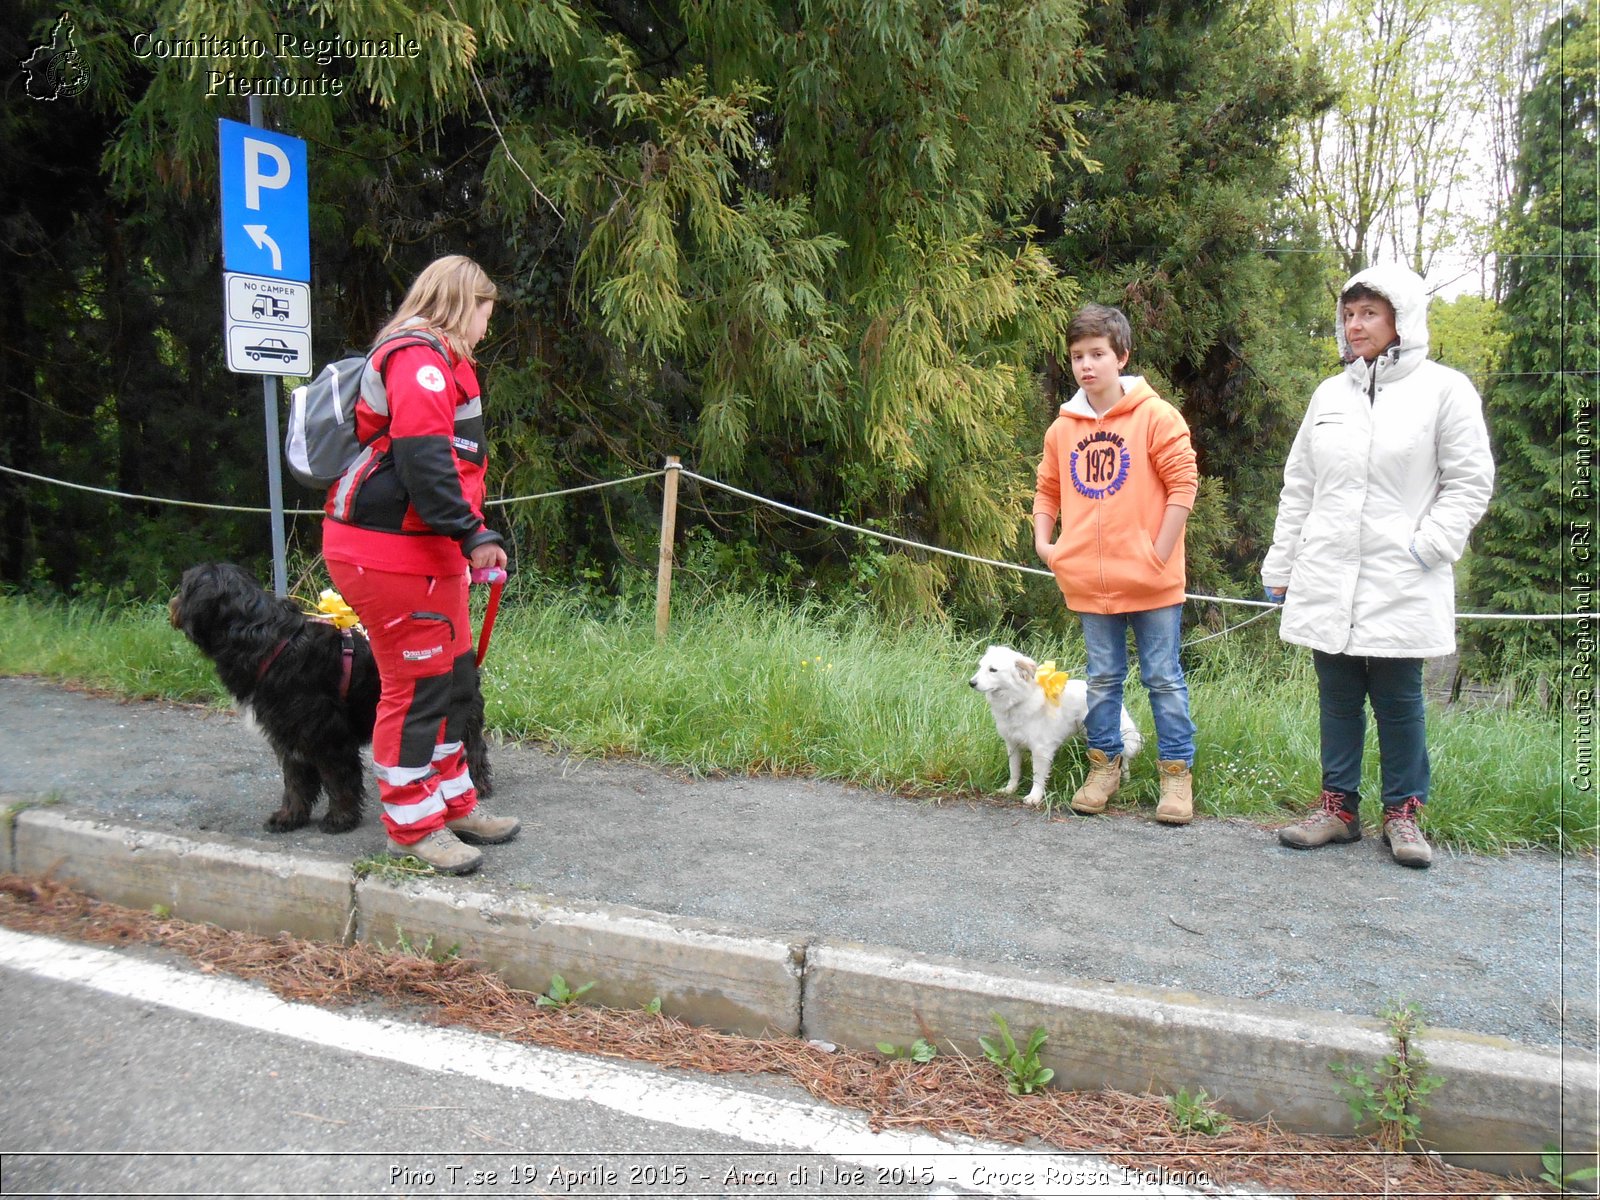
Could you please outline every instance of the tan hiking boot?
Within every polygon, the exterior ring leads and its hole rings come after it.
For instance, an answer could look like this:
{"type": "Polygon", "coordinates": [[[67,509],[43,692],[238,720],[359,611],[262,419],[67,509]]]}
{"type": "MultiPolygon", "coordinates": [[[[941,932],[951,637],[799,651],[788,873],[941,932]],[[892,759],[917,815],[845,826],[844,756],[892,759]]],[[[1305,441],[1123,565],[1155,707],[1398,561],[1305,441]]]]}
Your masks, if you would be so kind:
{"type": "Polygon", "coordinates": [[[1420,830],[1418,820],[1423,805],[1420,799],[1412,797],[1395,808],[1385,810],[1382,825],[1382,838],[1388,845],[1395,860],[1406,867],[1427,868],[1431,863],[1431,848],[1420,830]]]}
{"type": "Polygon", "coordinates": [[[468,874],[479,867],[483,857],[480,851],[464,844],[448,829],[438,829],[415,843],[404,844],[388,839],[389,853],[399,856],[414,856],[429,864],[436,872],[452,875],[468,874]]]}
{"type": "Polygon", "coordinates": [[[481,813],[481,809],[475,808],[463,817],[447,821],[446,828],[460,840],[470,845],[501,844],[515,837],[520,830],[520,820],[508,817],[492,817],[481,813]]]}
{"type": "Polygon", "coordinates": [[[1192,775],[1189,765],[1179,760],[1160,760],[1157,765],[1160,785],[1160,793],[1155,815],[1158,822],[1173,825],[1187,825],[1193,818],[1192,775]]]}
{"type": "Polygon", "coordinates": [[[1357,813],[1346,807],[1348,798],[1340,792],[1324,790],[1319,797],[1319,806],[1299,822],[1286,826],[1278,831],[1280,843],[1291,848],[1314,848],[1330,843],[1348,843],[1361,839],[1361,828],[1357,813]]]}
{"type": "Polygon", "coordinates": [[[1100,750],[1091,748],[1088,753],[1089,770],[1084,782],[1074,794],[1070,802],[1071,809],[1079,814],[1092,815],[1103,813],[1110,798],[1118,790],[1121,780],[1122,755],[1109,758],[1100,750]]]}

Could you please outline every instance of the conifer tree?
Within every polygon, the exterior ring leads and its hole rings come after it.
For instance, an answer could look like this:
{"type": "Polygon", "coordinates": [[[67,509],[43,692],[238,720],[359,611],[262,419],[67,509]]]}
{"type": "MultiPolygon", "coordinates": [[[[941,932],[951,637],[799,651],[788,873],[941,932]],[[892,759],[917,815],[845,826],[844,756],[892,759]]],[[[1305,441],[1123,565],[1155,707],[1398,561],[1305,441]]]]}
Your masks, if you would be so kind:
{"type": "MultiPolygon", "coordinates": [[[[1066,164],[1039,220],[1058,230],[1052,250],[1063,271],[1078,280],[1084,299],[1123,307],[1131,319],[1135,343],[1131,366],[1182,409],[1193,432],[1204,480],[1188,537],[1193,591],[1221,587],[1224,572],[1251,581],[1269,537],[1286,448],[1320,370],[1310,338],[1332,315],[1319,300],[1313,244],[1279,210],[1288,179],[1284,148],[1295,126],[1331,102],[1319,79],[1298,61],[1267,4],[1252,0],[1112,0],[1091,10],[1089,44],[1100,48],[1095,81],[1076,92],[1087,157],[1100,165],[1094,172],[1066,164]]],[[[1075,388],[1069,369],[1058,363],[1043,419],[1075,388]]]]}
{"type": "MultiPolygon", "coordinates": [[[[99,163],[130,275],[80,320],[103,336],[111,306],[152,298],[118,342],[73,341],[94,354],[88,370],[45,356],[37,372],[40,405],[78,378],[123,379],[134,356],[145,379],[129,428],[93,426],[85,458],[113,462],[140,449],[139,431],[178,428],[175,401],[198,396],[244,430],[260,393],[218,367],[215,274],[216,117],[245,118],[244,90],[268,88],[267,123],[310,144],[315,353],[321,360],[363,344],[419,268],[438,253],[470,252],[501,282],[503,299],[483,351],[496,481],[513,495],[657,468],[666,453],[767,497],[986,558],[1027,557],[1027,506],[1042,427],[1037,367],[1060,343],[1084,274],[1132,299],[1154,375],[1202,410],[1209,469],[1245,495],[1276,468],[1264,455],[1229,458],[1228,441],[1270,442],[1278,417],[1257,396],[1289,371],[1274,339],[1293,330],[1291,291],[1266,259],[1239,266],[1265,235],[1280,127],[1306,100],[1246,0],[1093,4],[1077,0],[863,3],[852,0],[542,0],[395,0],[221,5],[201,0],[134,0],[72,10],[89,90],[73,101],[111,131],[99,163]],[[1094,238],[1052,258],[1041,239],[1063,233],[1051,177],[1084,178],[1082,124],[1103,109],[1114,122],[1149,117],[1169,150],[1140,169],[1138,141],[1122,149],[1138,212],[1129,218],[1114,194],[1059,195],[1093,217],[1094,238]],[[1118,41],[1116,69],[1092,79],[1102,32],[1118,41]],[[415,52],[342,52],[377,38],[415,52]]],[[[833,534],[690,484],[680,525],[750,582],[802,575],[836,591],[860,585],[904,611],[938,612],[955,600],[992,618],[1006,575],[833,534]]],[[[610,568],[651,551],[654,497],[620,488],[507,511],[521,554],[556,573],[610,568]]],[[[253,481],[260,475],[260,435],[216,443],[214,479],[253,481]]],[[[47,34],[55,11],[27,0],[26,39],[47,34]]],[[[99,283],[101,252],[63,272],[99,283]]],[[[246,482],[230,500],[259,505],[262,492],[246,482]]],[[[169,453],[205,459],[207,442],[169,453]]]]}
{"type": "MultiPolygon", "coordinates": [[[[1497,469],[1496,493],[1476,534],[1469,586],[1472,606],[1495,612],[1540,613],[1594,610],[1599,564],[1594,477],[1600,326],[1596,303],[1600,290],[1600,207],[1597,203],[1597,115],[1600,111],[1600,49],[1594,17],[1576,8],[1548,28],[1540,44],[1540,70],[1522,103],[1515,194],[1504,235],[1502,327],[1510,333],[1498,375],[1486,398],[1497,469]]],[[[1574,635],[1571,625],[1486,623],[1473,629],[1472,642],[1508,666],[1529,658],[1553,660],[1574,635]]]]}
{"type": "MultiPolygon", "coordinates": [[[[501,476],[516,492],[655,466],[669,452],[770,497],[994,558],[1009,551],[1026,521],[1010,458],[1040,350],[1057,349],[1073,291],[1026,230],[1025,214],[1057,155],[1075,150],[1069,99],[1082,74],[1080,0],[949,6],[936,0],[862,6],[850,0],[701,0],[676,6],[487,0],[440,6],[407,0],[278,6],[138,0],[81,18],[89,71],[126,119],[105,158],[116,186],[129,197],[161,186],[199,196],[215,193],[215,117],[243,115],[243,103],[213,81],[297,89],[267,106],[275,126],[313,145],[312,224],[319,314],[339,331],[332,344],[360,343],[410,274],[437,252],[474,251],[509,288],[487,353],[501,476]],[[415,40],[417,54],[309,56],[299,46],[380,36],[415,40]],[[150,31],[196,52],[130,61],[127,46],[150,31]],[[338,83],[338,95],[299,87],[338,83]]],[[[948,560],[889,554],[875,592],[907,610],[938,611],[958,581],[992,593],[981,567],[952,573],[948,560]]],[[[552,528],[600,547],[615,527],[647,529],[648,506],[612,523],[605,499],[581,498],[558,521],[543,513],[528,534],[544,550],[552,528]]],[[[761,531],[774,559],[818,540],[816,529],[775,523],[761,531]]],[[[827,548],[807,568],[841,557],[827,548]]]]}

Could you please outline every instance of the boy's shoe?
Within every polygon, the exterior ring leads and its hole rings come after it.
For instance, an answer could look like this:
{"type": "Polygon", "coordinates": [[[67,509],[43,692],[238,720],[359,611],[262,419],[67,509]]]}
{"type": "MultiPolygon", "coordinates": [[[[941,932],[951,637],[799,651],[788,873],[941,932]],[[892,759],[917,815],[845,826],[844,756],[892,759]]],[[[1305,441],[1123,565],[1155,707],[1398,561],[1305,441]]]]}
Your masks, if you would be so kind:
{"type": "Polygon", "coordinates": [[[1406,867],[1427,868],[1431,863],[1431,848],[1420,830],[1418,820],[1422,806],[1421,799],[1413,797],[1392,808],[1385,808],[1382,825],[1382,838],[1388,845],[1395,860],[1406,867]]]}
{"type": "Polygon", "coordinates": [[[427,835],[417,842],[404,844],[388,839],[389,853],[399,856],[413,856],[427,863],[438,873],[453,875],[467,874],[479,867],[483,857],[480,851],[464,844],[450,831],[442,828],[427,835]]]}
{"type": "Polygon", "coordinates": [[[1347,807],[1348,797],[1339,792],[1324,790],[1319,798],[1320,807],[1309,814],[1302,820],[1278,830],[1280,843],[1293,848],[1314,848],[1330,843],[1349,843],[1361,839],[1361,829],[1357,813],[1347,807]]]}
{"type": "Polygon", "coordinates": [[[1179,760],[1162,760],[1157,763],[1160,783],[1160,794],[1155,815],[1158,822],[1173,825],[1186,825],[1193,820],[1192,775],[1189,765],[1179,760]]]}
{"type": "Polygon", "coordinates": [[[1073,811],[1085,815],[1094,815],[1103,813],[1110,798],[1118,790],[1121,780],[1122,754],[1109,758],[1100,750],[1091,748],[1088,752],[1089,770],[1084,782],[1073,795],[1070,804],[1073,811]]]}
{"type": "Polygon", "coordinates": [[[471,845],[500,844],[508,841],[515,837],[520,830],[520,820],[508,817],[491,817],[481,813],[477,807],[465,816],[446,822],[446,828],[460,840],[471,845]]]}

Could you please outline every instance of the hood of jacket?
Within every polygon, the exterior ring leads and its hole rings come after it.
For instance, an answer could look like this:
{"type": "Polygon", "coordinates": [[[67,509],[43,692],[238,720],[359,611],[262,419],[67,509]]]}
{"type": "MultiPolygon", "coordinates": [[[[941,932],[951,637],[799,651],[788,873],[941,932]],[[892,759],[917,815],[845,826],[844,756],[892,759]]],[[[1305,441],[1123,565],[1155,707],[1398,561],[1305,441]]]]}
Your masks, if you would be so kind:
{"type": "MultiPolygon", "coordinates": [[[[1380,376],[1397,378],[1408,373],[1426,359],[1429,346],[1427,322],[1428,297],[1423,279],[1400,264],[1379,264],[1362,270],[1347,280],[1340,290],[1340,297],[1357,285],[1364,286],[1387,300],[1394,310],[1397,344],[1379,355],[1373,366],[1380,376]]],[[[1342,303],[1337,301],[1334,325],[1338,348],[1349,372],[1365,380],[1370,376],[1367,364],[1352,352],[1345,336],[1342,303]]]]}
{"type": "Polygon", "coordinates": [[[1105,414],[1095,414],[1082,387],[1059,407],[1059,416],[1092,421],[1107,420],[1130,413],[1148,400],[1158,395],[1142,376],[1120,376],[1120,382],[1124,392],[1122,396],[1105,414]]]}

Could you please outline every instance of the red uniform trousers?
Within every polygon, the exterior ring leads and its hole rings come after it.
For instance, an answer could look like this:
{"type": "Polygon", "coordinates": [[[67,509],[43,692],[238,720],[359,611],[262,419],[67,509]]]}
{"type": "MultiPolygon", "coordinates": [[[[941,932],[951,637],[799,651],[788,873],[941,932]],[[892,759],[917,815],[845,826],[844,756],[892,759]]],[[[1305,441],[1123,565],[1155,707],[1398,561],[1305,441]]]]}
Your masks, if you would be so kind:
{"type": "Polygon", "coordinates": [[[371,746],[384,824],[393,841],[407,846],[471,812],[478,801],[461,740],[463,723],[473,699],[475,666],[469,618],[467,569],[451,576],[401,574],[329,560],[331,580],[364,624],[383,683],[371,746]]]}

